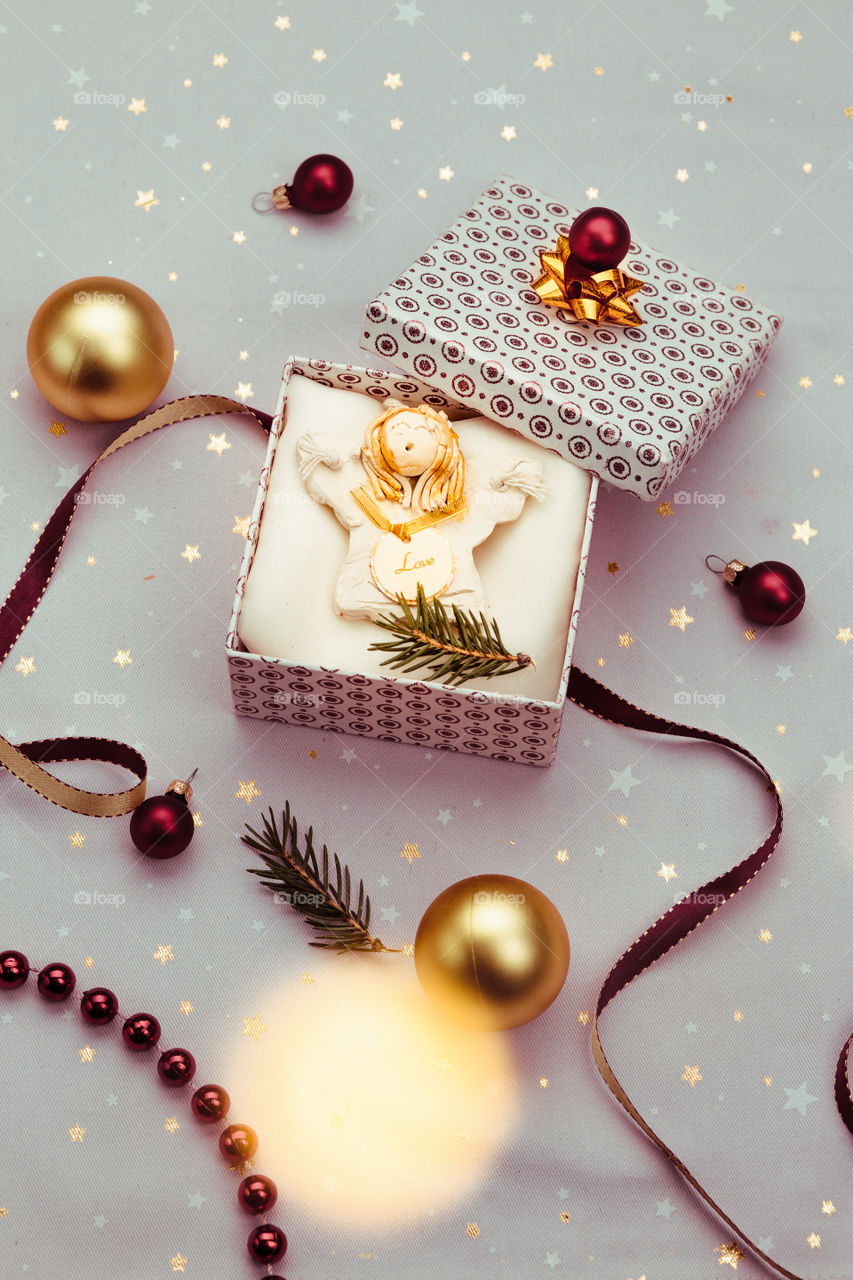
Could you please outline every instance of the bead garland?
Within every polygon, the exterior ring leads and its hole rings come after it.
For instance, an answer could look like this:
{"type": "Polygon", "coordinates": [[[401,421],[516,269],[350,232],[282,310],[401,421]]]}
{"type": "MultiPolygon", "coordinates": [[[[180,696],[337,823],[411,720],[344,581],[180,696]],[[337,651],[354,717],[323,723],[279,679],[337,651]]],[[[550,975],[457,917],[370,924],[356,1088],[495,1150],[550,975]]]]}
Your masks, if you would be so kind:
{"type": "MultiPolygon", "coordinates": [[[[240,1182],[237,1193],[238,1204],[246,1213],[262,1218],[247,1237],[247,1249],[250,1259],[269,1268],[283,1257],[287,1249],[287,1237],[280,1227],[266,1221],[266,1213],[274,1207],[278,1194],[275,1183],[266,1175],[250,1174],[240,1182]]],[[[58,1003],[69,999],[75,991],[76,975],[68,965],[58,962],[50,963],[39,970],[31,967],[25,955],[15,950],[0,951],[0,988],[11,990],[23,987],[31,973],[36,973],[38,993],[48,1002],[58,1003]]],[[[210,1125],[224,1121],[230,1109],[230,1097],[222,1085],[206,1084],[194,1090],[189,1108],[200,1123],[210,1125]]],[[[153,1014],[142,1012],[125,1018],[122,1025],[122,1041],[134,1054],[150,1051],[158,1044],[161,1034],[160,1023],[153,1014]]],[[[78,996],[82,1019],[91,1026],[103,1027],[114,1021],[119,1013],[118,999],[110,989],[95,986],[78,996]]],[[[220,1134],[218,1144],[224,1159],[242,1165],[254,1156],[258,1148],[258,1135],[248,1124],[230,1123],[220,1134]]],[[[178,1088],[187,1085],[196,1073],[195,1057],[185,1048],[172,1048],[160,1053],[157,1063],[157,1076],[167,1087],[178,1088]]],[[[286,1280],[283,1276],[268,1271],[265,1280],[286,1280]]]]}

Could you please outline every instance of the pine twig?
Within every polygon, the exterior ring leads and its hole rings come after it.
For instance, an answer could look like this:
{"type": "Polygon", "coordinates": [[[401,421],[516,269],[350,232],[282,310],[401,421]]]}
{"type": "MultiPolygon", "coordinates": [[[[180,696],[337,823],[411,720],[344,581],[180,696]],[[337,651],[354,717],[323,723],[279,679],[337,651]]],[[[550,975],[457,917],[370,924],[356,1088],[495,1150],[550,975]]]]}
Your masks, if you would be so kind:
{"type": "Polygon", "coordinates": [[[286,801],[283,812],[280,832],[272,807],[263,818],[263,829],[261,833],[246,825],[247,834],[241,837],[243,843],[257,852],[265,866],[246,868],[249,873],[260,877],[263,884],[299,913],[314,930],[318,938],[308,945],[341,953],[349,951],[393,951],[370,933],[371,901],[364,891],[363,879],[358,882],[358,902],[355,908],[351,905],[352,885],[349,868],[341,864],[337,854],[332,854],[334,873],[330,881],[330,857],[324,843],[319,863],[313,842],[313,827],[303,837],[304,851],[300,852],[298,824],[286,801]]]}
{"type": "Polygon", "coordinates": [[[391,655],[382,664],[408,673],[426,666],[430,668],[432,679],[456,686],[473,679],[503,675],[535,665],[529,655],[508,650],[503,642],[497,622],[481,612],[478,616],[453,605],[451,617],[438,597],[428,601],[419,582],[415,614],[402,594],[396,598],[403,615],[384,615],[375,620],[377,625],[390,632],[396,639],[370,644],[370,650],[386,651],[391,655]]]}

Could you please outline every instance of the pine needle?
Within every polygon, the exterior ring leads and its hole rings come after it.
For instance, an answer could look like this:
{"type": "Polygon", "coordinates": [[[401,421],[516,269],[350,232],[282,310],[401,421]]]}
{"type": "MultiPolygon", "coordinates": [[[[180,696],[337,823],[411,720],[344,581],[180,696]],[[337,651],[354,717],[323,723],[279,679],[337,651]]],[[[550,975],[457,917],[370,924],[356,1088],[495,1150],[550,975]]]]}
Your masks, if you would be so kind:
{"type": "Polygon", "coordinates": [[[246,824],[247,835],[241,837],[243,843],[257,852],[265,866],[248,868],[248,872],[261,878],[261,882],[276,895],[277,900],[286,902],[312,927],[318,937],[308,945],[341,953],[349,951],[394,951],[369,932],[371,906],[361,878],[358,884],[358,906],[351,907],[352,885],[349,869],[333,854],[334,873],[330,881],[330,860],[327,847],[323,844],[319,862],[314,846],[312,826],[303,837],[304,851],[300,851],[298,826],[287,801],[283,809],[280,831],[272,808],[263,818],[263,831],[259,833],[246,824]]]}
{"type": "Polygon", "coordinates": [[[433,680],[457,686],[471,680],[508,674],[535,665],[529,654],[513,653],[504,645],[497,622],[481,612],[478,616],[453,605],[451,617],[438,597],[427,600],[419,583],[415,613],[401,593],[396,599],[403,615],[384,615],[375,620],[377,625],[390,632],[396,639],[371,644],[369,649],[388,652],[390,656],[381,665],[403,670],[404,675],[428,666],[433,680]]]}

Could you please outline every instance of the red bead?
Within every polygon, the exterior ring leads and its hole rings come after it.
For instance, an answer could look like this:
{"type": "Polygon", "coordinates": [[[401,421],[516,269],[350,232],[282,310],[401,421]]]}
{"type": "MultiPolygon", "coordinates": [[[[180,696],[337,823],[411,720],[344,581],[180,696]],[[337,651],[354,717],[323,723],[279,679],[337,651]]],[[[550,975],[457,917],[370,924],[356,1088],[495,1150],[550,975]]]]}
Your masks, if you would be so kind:
{"type": "Polygon", "coordinates": [[[244,1178],[238,1189],[238,1199],[242,1207],[251,1214],[259,1214],[268,1212],[273,1208],[277,1200],[277,1188],[271,1179],[263,1175],[255,1174],[244,1178]]]}
{"type": "Polygon", "coordinates": [[[230,1107],[230,1097],[224,1088],[215,1084],[208,1084],[197,1089],[193,1095],[191,1102],[192,1109],[197,1118],[203,1123],[208,1124],[222,1120],[227,1114],[230,1107]]]}
{"type": "Polygon", "coordinates": [[[574,221],[569,231],[568,238],[572,259],[590,271],[597,272],[617,266],[622,261],[630,246],[630,231],[626,222],[618,213],[603,207],[593,207],[582,212],[574,221]]]}
{"type": "Polygon", "coordinates": [[[330,154],[319,154],[310,157],[300,164],[291,183],[286,184],[286,191],[293,207],[318,214],[325,214],[335,211],[344,205],[352,193],[354,181],[352,171],[342,160],[330,154]]]}
{"type": "Polygon", "coordinates": [[[7,950],[0,953],[0,986],[10,989],[18,988],[26,982],[29,971],[28,959],[21,953],[13,950],[7,950]]]}
{"type": "Polygon", "coordinates": [[[106,988],[95,988],[84,992],[81,1001],[81,1014],[86,1021],[96,1025],[106,1025],[112,1021],[118,1012],[118,1000],[114,993],[106,988]]]}
{"type": "Polygon", "coordinates": [[[272,1224],[263,1224],[254,1228],[247,1239],[247,1247],[249,1254],[255,1261],[269,1263],[276,1262],[285,1254],[287,1247],[287,1237],[280,1228],[272,1224]]]}
{"type": "Polygon", "coordinates": [[[190,844],[196,827],[184,796],[176,793],[169,793],[165,795],[151,797],[143,802],[133,813],[130,820],[130,834],[136,848],[147,857],[158,860],[170,859],[181,853],[190,844]]]}
{"type": "Polygon", "coordinates": [[[193,1055],[187,1050],[180,1048],[173,1048],[162,1053],[158,1061],[157,1068],[158,1074],[163,1082],[171,1086],[181,1086],[189,1082],[195,1074],[196,1064],[193,1055]]]}
{"type": "Polygon", "coordinates": [[[76,987],[76,978],[70,967],[61,963],[55,963],[44,967],[39,973],[37,983],[39,992],[48,1002],[60,1002],[70,997],[76,987]]]}
{"type": "Polygon", "coordinates": [[[242,1124],[232,1124],[227,1127],[220,1136],[219,1143],[221,1153],[228,1159],[240,1161],[251,1159],[258,1150],[258,1138],[256,1133],[250,1126],[242,1124]]]}
{"type": "Polygon", "coordinates": [[[129,1049],[140,1052],[154,1047],[160,1039],[161,1031],[159,1022],[153,1015],[146,1013],[139,1013],[128,1018],[123,1024],[122,1033],[123,1040],[129,1049]]]}
{"type": "Polygon", "coordinates": [[[737,577],[736,586],[742,608],[748,618],[763,625],[783,625],[794,620],[802,611],[805,601],[805,588],[801,578],[793,568],[781,562],[762,562],[747,568],[737,577]]]}

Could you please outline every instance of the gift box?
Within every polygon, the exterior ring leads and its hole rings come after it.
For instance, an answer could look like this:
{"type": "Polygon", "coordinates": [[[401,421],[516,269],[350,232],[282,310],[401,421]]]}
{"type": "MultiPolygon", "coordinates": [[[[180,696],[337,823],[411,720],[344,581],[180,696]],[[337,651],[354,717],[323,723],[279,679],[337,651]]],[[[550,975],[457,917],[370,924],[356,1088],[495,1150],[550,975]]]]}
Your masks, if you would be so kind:
{"type": "Polygon", "coordinates": [[[539,250],[553,250],[579,212],[506,175],[489,188],[428,251],[367,306],[361,345],[452,397],[645,500],[657,499],[736,403],[762,363],[781,324],[781,318],[663,254],[634,241],[621,268],[644,285],[631,299],[644,323],[634,327],[574,320],[567,312],[545,305],[531,286],[541,273],[539,250]]]}
{"type": "MultiPolygon", "coordinates": [[[[483,419],[427,382],[394,373],[295,357],[286,365],[252,515],[227,638],[227,658],[235,711],[240,715],[433,748],[438,747],[533,765],[547,766],[554,758],[563,710],[595,507],[597,480],[483,419]],[[351,621],[334,613],[335,577],[346,550],[346,534],[328,508],[313,500],[300,479],[300,441],[316,421],[363,421],[380,413],[389,395],[404,404],[426,404],[445,411],[468,449],[499,468],[519,456],[544,468],[548,496],[540,505],[527,499],[522,518],[502,526],[477,552],[477,566],[485,592],[509,646],[515,633],[529,645],[537,667],[491,680],[483,678],[459,688],[425,679],[394,675],[381,665],[384,653],[368,653],[369,642],[388,638],[372,621],[351,621]]],[[[495,501],[502,500],[503,481],[494,485],[495,501]]]]}

